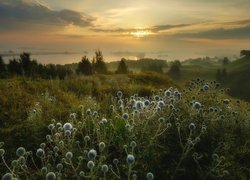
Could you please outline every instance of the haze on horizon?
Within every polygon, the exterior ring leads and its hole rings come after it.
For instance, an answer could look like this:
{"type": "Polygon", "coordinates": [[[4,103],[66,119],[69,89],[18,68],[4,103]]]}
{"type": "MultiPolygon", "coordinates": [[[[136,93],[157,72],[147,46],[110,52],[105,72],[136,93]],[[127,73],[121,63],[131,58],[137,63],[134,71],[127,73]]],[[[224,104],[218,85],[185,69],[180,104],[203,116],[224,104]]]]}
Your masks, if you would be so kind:
{"type": "Polygon", "coordinates": [[[42,52],[91,52],[97,49],[101,49],[105,53],[112,54],[117,54],[121,56],[130,55],[141,53],[154,53],[164,54],[169,60],[205,56],[223,56],[238,55],[240,50],[245,49],[250,49],[250,18],[249,14],[250,4],[249,0],[167,0],[159,0],[155,1],[149,0],[128,0],[124,1],[108,0],[103,1],[93,0],[0,0],[0,54],[9,50],[17,51],[42,52]]]}

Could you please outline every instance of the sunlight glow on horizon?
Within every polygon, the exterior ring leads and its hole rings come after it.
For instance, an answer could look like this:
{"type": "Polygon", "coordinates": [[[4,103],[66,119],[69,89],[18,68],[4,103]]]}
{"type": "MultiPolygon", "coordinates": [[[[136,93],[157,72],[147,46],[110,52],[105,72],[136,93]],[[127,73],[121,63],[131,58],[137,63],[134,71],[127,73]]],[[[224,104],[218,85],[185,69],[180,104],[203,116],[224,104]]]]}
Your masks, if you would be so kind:
{"type": "Polygon", "coordinates": [[[75,51],[99,49],[108,52],[122,51],[127,52],[142,52],[146,53],[162,51],[166,53],[170,57],[176,58],[183,57],[189,58],[198,54],[202,56],[214,55],[215,56],[223,56],[227,53],[233,54],[237,53],[239,49],[250,49],[250,19],[249,15],[250,1],[246,0],[209,1],[203,0],[180,0],[176,1],[170,0],[158,0],[157,2],[149,0],[142,0],[138,1],[130,0],[124,1],[106,0],[101,4],[99,0],[70,0],[0,0],[0,17],[0,53],[10,50],[19,51],[20,47],[35,48],[48,48],[55,51],[75,51]]]}

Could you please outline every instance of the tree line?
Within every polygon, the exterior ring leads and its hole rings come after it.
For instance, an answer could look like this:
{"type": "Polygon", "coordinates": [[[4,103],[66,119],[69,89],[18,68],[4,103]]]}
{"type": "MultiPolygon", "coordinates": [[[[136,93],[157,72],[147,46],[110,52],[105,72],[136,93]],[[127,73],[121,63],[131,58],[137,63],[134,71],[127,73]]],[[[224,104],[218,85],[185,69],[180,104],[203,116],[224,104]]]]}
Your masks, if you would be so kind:
{"type": "Polygon", "coordinates": [[[17,75],[20,75],[33,78],[40,77],[45,79],[56,78],[63,79],[67,76],[72,74],[72,71],[68,68],[62,65],[58,65],[52,64],[44,65],[40,63],[39,64],[36,60],[32,60],[29,53],[23,52],[25,53],[20,54],[19,58],[16,58],[10,59],[8,64],[5,64],[5,63],[2,57],[0,55],[0,76],[3,77],[9,77],[17,75]]]}
{"type": "MultiPolygon", "coordinates": [[[[0,77],[5,78],[14,76],[19,75],[27,77],[37,78],[38,77],[46,79],[54,79],[56,78],[63,79],[67,76],[71,76],[73,73],[86,75],[99,74],[107,74],[109,73],[101,51],[97,50],[95,53],[95,56],[91,63],[85,55],[77,65],[77,68],[75,72],[70,67],[63,65],[48,64],[46,65],[39,63],[35,60],[32,60],[30,54],[25,52],[21,54],[18,58],[9,59],[9,63],[6,64],[0,55],[0,77]]],[[[116,73],[121,74],[127,74],[129,71],[124,59],[122,59],[118,65],[116,73]]]]}
{"type": "MultiPolygon", "coordinates": [[[[69,66],[61,65],[50,64],[44,65],[31,58],[30,54],[25,52],[23,53],[17,58],[10,59],[8,64],[6,64],[0,55],[0,77],[5,78],[14,76],[19,75],[27,77],[35,78],[54,79],[56,78],[63,79],[68,76],[75,74],[80,75],[107,74],[111,74],[109,72],[102,53],[100,50],[95,51],[95,55],[91,62],[87,56],[83,56],[81,62],[77,63],[77,67],[74,71],[73,68],[69,66]]],[[[163,73],[163,68],[168,66],[167,64],[161,60],[155,60],[154,59],[152,63],[149,59],[144,59],[143,62],[145,62],[141,68],[141,71],[150,71],[159,73],[163,73]]],[[[180,62],[175,60],[172,64],[168,73],[173,79],[178,79],[180,75],[180,62]]],[[[129,62],[124,58],[122,58],[117,65],[116,74],[129,74],[129,69],[126,62],[129,62]]]]}

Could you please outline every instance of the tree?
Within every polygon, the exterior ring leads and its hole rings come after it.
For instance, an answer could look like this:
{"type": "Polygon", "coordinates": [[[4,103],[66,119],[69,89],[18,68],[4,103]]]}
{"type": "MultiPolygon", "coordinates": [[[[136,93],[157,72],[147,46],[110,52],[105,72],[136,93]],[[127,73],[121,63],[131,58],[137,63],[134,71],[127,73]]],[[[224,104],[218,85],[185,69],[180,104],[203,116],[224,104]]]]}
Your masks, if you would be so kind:
{"type": "Polygon", "coordinates": [[[168,73],[170,76],[171,77],[174,79],[176,79],[176,80],[180,78],[180,75],[181,71],[180,70],[181,64],[179,60],[175,60],[172,64],[169,71],[168,72],[168,73]]]}
{"type": "Polygon", "coordinates": [[[126,59],[122,58],[118,65],[116,73],[119,74],[127,74],[128,72],[128,68],[125,62],[125,60],[126,59]]]}
{"type": "Polygon", "coordinates": [[[5,64],[3,59],[1,55],[0,58],[0,74],[4,73],[5,71],[6,73],[6,64],[5,64]]]}
{"type": "Polygon", "coordinates": [[[222,59],[222,65],[225,66],[229,64],[230,62],[230,61],[227,57],[224,57],[223,61],[222,59]]]}
{"type": "Polygon", "coordinates": [[[81,62],[78,63],[78,67],[76,71],[78,75],[79,74],[81,73],[85,75],[89,75],[93,74],[92,66],[89,60],[85,55],[84,58],[83,56],[81,62]]]}
{"type": "Polygon", "coordinates": [[[22,69],[24,75],[29,76],[31,75],[32,63],[30,58],[30,54],[25,52],[21,54],[20,53],[20,57],[19,62],[22,69]]]}
{"type": "Polygon", "coordinates": [[[7,64],[7,68],[10,74],[14,74],[21,75],[22,73],[22,69],[19,62],[14,58],[13,60],[10,60],[8,66],[7,64]]]}
{"type": "Polygon", "coordinates": [[[95,73],[103,74],[107,74],[107,68],[103,58],[102,52],[99,50],[98,49],[95,53],[95,58],[93,60],[93,68],[95,73]]]}
{"type": "Polygon", "coordinates": [[[250,50],[241,50],[240,52],[240,56],[246,56],[244,57],[250,58],[250,50]]]}

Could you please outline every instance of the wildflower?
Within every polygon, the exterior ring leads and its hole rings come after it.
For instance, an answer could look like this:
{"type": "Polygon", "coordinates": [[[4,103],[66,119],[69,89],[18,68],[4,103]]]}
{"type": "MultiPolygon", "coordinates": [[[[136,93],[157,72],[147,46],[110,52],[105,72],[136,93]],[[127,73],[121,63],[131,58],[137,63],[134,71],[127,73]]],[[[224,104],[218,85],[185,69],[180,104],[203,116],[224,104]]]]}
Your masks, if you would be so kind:
{"type": "Polygon", "coordinates": [[[170,90],[166,90],[164,93],[164,95],[168,97],[171,96],[171,91],[170,90]]]}
{"type": "Polygon", "coordinates": [[[131,147],[134,148],[138,145],[137,144],[135,141],[132,141],[130,144],[131,147]]]}
{"type": "Polygon", "coordinates": [[[200,102],[196,102],[193,104],[193,108],[198,109],[202,108],[201,107],[201,103],[200,102]]]}
{"type": "Polygon", "coordinates": [[[224,99],[223,102],[225,104],[229,104],[229,99],[224,99]]]}
{"type": "Polygon", "coordinates": [[[194,131],[196,127],[194,123],[190,123],[189,128],[189,129],[193,131],[193,129],[194,131]]]}
{"type": "Polygon", "coordinates": [[[91,169],[94,168],[95,164],[93,161],[88,161],[87,166],[90,170],[91,169]]]}
{"type": "Polygon", "coordinates": [[[123,95],[122,91],[118,91],[117,94],[117,95],[120,99],[123,95]]]}
{"type": "Polygon", "coordinates": [[[46,144],[45,143],[41,143],[40,146],[40,147],[44,149],[46,146],[46,144]]]}
{"type": "Polygon", "coordinates": [[[89,109],[87,109],[86,112],[87,115],[91,115],[91,110],[89,109]]]}
{"type": "Polygon", "coordinates": [[[65,156],[66,158],[70,160],[70,158],[71,160],[73,156],[72,152],[67,152],[65,156]]]}
{"type": "Polygon", "coordinates": [[[42,167],[41,172],[43,173],[41,174],[46,174],[47,172],[47,167],[42,167]]]}
{"type": "Polygon", "coordinates": [[[102,152],[103,151],[105,147],[105,143],[104,142],[100,142],[99,145],[99,150],[102,152]]]}
{"type": "Polygon", "coordinates": [[[77,115],[76,113],[72,113],[69,115],[71,119],[75,119],[77,115]]]}
{"type": "Polygon", "coordinates": [[[215,153],[212,154],[212,159],[214,160],[218,160],[219,158],[219,156],[215,153]]]}
{"type": "Polygon", "coordinates": [[[224,176],[229,176],[230,173],[228,172],[230,171],[224,170],[223,173],[224,176]]]}
{"type": "Polygon", "coordinates": [[[162,107],[166,105],[165,104],[164,101],[158,101],[157,103],[158,107],[162,107]]]}
{"type": "Polygon", "coordinates": [[[151,103],[150,102],[149,100],[145,100],[144,103],[145,106],[147,106],[151,103]]]}
{"type": "Polygon", "coordinates": [[[53,125],[55,124],[49,124],[48,128],[49,130],[53,130],[55,126],[53,125]]]}
{"type": "Polygon", "coordinates": [[[143,109],[144,105],[142,101],[136,101],[135,103],[135,107],[138,111],[139,110],[143,109]]]}
{"type": "Polygon", "coordinates": [[[203,86],[203,90],[206,91],[210,88],[209,87],[207,84],[203,86]]]}
{"type": "Polygon", "coordinates": [[[57,127],[61,127],[62,125],[59,121],[56,125],[57,127]]]}
{"type": "Polygon", "coordinates": [[[73,127],[72,127],[71,123],[68,122],[64,124],[63,127],[64,131],[68,131],[67,130],[71,131],[73,127]]]}
{"type": "Polygon", "coordinates": [[[108,123],[106,122],[108,122],[106,118],[103,118],[100,122],[100,124],[104,125],[108,123]]]}
{"type": "Polygon", "coordinates": [[[157,95],[153,98],[157,101],[161,100],[159,99],[161,98],[157,95]]]}
{"type": "Polygon", "coordinates": [[[97,154],[96,150],[92,149],[88,152],[88,158],[90,159],[94,159],[97,155],[97,154]]]}
{"type": "Polygon", "coordinates": [[[132,180],[136,180],[137,179],[137,175],[135,174],[132,175],[132,180]]]}
{"type": "Polygon", "coordinates": [[[56,145],[53,149],[54,152],[58,152],[59,150],[59,149],[56,145]]]}
{"type": "Polygon", "coordinates": [[[84,139],[85,142],[87,142],[91,139],[90,138],[89,136],[85,136],[84,139]]]}
{"type": "Polygon", "coordinates": [[[165,122],[165,118],[163,117],[161,117],[157,120],[161,123],[164,123],[165,122]]]}
{"type": "Polygon", "coordinates": [[[10,173],[6,173],[2,178],[2,180],[12,180],[13,179],[13,175],[10,173]]]}
{"type": "Polygon", "coordinates": [[[65,132],[65,136],[70,136],[71,135],[71,131],[70,130],[66,130],[65,132]]]}
{"type": "Polygon", "coordinates": [[[109,169],[109,167],[105,164],[101,166],[101,168],[102,172],[107,173],[109,169]]]}
{"type": "Polygon", "coordinates": [[[122,116],[124,120],[127,120],[129,117],[128,113],[124,113],[122,116]]]}
{"type": "Polygon", "coordinates": [[[21,147],[20,147],[16,150],[16,154],[18,157],[23,156],[24,156],[24,155],[26,152],[25,148],[21,147]]]}
{"type": "Polygon", "coordinates": [[[61,171],[63,168],[63,164],[62,163],[58,163],[56,167],[58,171],[61,171]]]}
{"type": "Polygon", "coordinates": [[[146,176],[147,180],[153,180],[154,178],[154,177],[153,173],[149,172],[148,172],[146,176]]]}
{"type": "Polygon", "coordinates": [[[36,155],[36,156],[40,158],[44,156],[45,154],[44,150],[40,148],[38,150],[37,148],[36,155]]]}
{"type": "Polygon", "coordinates": [[[131,125],[130,127],[130,124],[127,123],[125,126],[126,129],[130,129],[131,125]]]}
{"type": "Polygon", "coordinates": [[[119,160],[115,158],[114,160],[113,158],[113,162],[116,166],[119,162],[119,160]]]}
{"type": "Polygon", "coordinates": [[[127,163],[129,164],[133,164],[135,160],[135,158],[132,154],[128,154],[127,157],[127,163]]]}
{"type": "Polygon", "coordinates": [[[84,171],[80,171],[79,175],[80,177],[84,177],[85,175],[84,171]]]}
{"type": "Polygon", "coordinates": [[[18,161],[17,160],[13,160],[11,163],[12,167],[16,167],[18,165],[18,161]]]}
{"type": "Polygon", "coordinates": [[[55,180],[56,178],[56,176],[54,172],[49,172],[46,176],[46,180],[55,180]]]}

